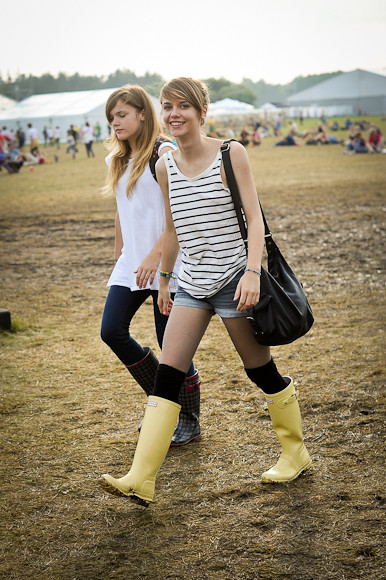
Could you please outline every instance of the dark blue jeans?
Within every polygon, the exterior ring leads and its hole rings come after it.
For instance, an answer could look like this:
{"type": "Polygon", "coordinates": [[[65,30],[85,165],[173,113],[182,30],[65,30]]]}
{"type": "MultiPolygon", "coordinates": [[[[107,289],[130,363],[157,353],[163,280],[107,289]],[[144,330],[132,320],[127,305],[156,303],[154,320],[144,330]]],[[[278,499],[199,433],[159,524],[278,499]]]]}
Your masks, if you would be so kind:
{"type": "MultiPolygon", "coordinates": [[[[146,353],[142,347],[130,334],[130,324],[135,314],[148,297],[151,296],[153,301],[153,308],[155,327],[159,347],[162,348],[162,344],[165,328],[168,320],[168,316],[161,314],[157,305],[158,291],[154,290],[144,290],[132,291],[126,287],[114,285],[110,287],[108,295],[106,300],[102,319],[101,330],[101,338],[112,350],[125,366],[129,366],[143,359],[146,353]]],[[[187,376],[193,375],[195,371],[193,363],[191,363],[187,376]]]]}

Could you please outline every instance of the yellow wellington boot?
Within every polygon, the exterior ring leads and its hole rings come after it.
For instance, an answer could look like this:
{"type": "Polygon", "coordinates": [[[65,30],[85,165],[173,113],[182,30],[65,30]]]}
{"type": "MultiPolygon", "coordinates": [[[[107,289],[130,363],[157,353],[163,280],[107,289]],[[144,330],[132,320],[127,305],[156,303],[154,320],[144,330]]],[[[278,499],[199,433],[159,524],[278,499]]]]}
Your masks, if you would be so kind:
{"type": "Polygon", "coordinates": [[[179,417],[180,405],[169,400],[155,396],[150,396],[147,405],[131,469],[123,478],[116,479],[107,474],[102,475],[99,482],[106,491],[115,495],[131,497],[144,506],[153,501],[155,488],[155,480],[158,472],[165,458],[179,417]]]}
{"type": "Polygon", "coordinates": [[[262,482],[267,483],[277,482],[276,483],[292,481],[298,477],[300,473],[310,467],[311,463],[311,459],[303,441],[302,427],[300,411],[297,398],[297,392],[291,379],[289,385],[282,391],[273,395],[265,394],[273,427],[279,439],[282,448],[282,452],[278,461],[271,469],[262,474],[262,482]]]}

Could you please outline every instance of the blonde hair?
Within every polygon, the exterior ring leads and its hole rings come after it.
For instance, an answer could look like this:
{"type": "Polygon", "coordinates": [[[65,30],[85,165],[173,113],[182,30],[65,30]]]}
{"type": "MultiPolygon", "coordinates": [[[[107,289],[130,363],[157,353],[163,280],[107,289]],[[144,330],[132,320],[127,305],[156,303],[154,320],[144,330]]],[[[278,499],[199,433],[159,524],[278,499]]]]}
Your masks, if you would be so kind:
{"type": "MultiPolygon", "coordinates": [[[[188,77],[179,77],[174,79],[173,79],[164,85],[161,90],[160,99],[161,104],[166,99],[171,98],[186,99],[198,112],[202,116],[210,102],[208,87],[202,81],[193,79],[188,77]]],[[[205,118],[205,114],[201,120],[201,124],[204,124],[205,118]]]]}
{"type": "MultiPolygon", "coordinates": [[[[139,113],[143,113],[142,129],[137,139],[137,150],[130,173],[126,193],[129,198],[137,181],[144,171],[152,154],[156,138],[160,136],[165,139],[169,139],[162,132],[160,122],[158,118],[152,101],[149,95],[142,87],[134,85],[125,85],[111,94],[106,103],[105,110],[107,120],[110,124],[112,120],[111,113],[119,101],[136,109],[139,113]]],[[[110,164],[106,178],[105,186],[101,189],[104,195],[110,195],[115,192],[119,180],[127,169],[131,152],[131,148],[127,140],[120,141],[112,129],[110,136],[104,142],[106,149],[111,152],[110,164]]]]}

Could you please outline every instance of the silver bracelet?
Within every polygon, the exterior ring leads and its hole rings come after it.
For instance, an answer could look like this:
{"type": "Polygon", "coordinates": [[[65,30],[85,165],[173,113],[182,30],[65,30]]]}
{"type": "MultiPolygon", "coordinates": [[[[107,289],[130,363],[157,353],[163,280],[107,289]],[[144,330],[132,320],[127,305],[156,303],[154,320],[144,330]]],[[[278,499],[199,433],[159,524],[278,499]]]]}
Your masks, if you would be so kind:
{"type": "Polygon", "coordinates": [[[260,271],[253,269],[247,268],[246,267],[245,272],[250,271],[255,273],[259,275],[260,276],[261,276],[261,272],[260,271]]]}

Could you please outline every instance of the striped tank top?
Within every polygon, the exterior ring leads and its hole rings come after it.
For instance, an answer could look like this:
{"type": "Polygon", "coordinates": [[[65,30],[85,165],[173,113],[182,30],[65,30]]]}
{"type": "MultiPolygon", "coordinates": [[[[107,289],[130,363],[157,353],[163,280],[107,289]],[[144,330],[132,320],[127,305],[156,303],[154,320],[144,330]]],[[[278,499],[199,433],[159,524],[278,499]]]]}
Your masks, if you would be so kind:
{"type": "Polygon", "coordinates": [[[192,296],[199,299],[212,296],[229,283],[247,263],[245,246],[241,236],[230,190],[224,186],[221,176],[222,155],[220,149],[212,164],[200,174],[191,178],[181,173],[176,164],[171,151],[166,152],[163,156],[168,175],[170,207],[178,240],[182,253],[182,261],[178,274],[179,285],[192,296]]]}

